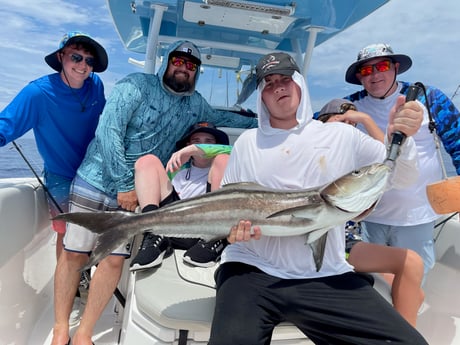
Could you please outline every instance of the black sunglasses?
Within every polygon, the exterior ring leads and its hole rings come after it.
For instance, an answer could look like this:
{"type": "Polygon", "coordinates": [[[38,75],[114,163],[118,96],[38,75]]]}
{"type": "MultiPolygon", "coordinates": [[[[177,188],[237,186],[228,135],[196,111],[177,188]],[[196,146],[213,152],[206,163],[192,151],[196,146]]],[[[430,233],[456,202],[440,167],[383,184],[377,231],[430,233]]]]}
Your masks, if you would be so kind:
{"type": "MultiPolygon", "coordinates": [[[[71,59],[74,63],[78,63],[82,61],[83,60],[83,56],[79,54],[75,53],[73,53],[69,55],[71,59]]],[[[89,67],[94,67],[95,59],[92,57],[86,57],[84,59],[86,63],[89,67]]]]}

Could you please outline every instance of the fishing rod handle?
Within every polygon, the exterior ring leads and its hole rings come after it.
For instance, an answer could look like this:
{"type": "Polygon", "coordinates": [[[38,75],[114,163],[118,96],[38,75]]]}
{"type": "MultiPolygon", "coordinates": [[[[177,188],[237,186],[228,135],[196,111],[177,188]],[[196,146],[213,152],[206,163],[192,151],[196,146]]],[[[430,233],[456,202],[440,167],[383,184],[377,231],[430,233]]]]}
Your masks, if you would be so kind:
{"type": "MultiPolygon", "coordinates": [[[[399,154],[400,147],[404,141],[407,135],[399,131],[393,132],[391,144],[389,150],[388,157],[387,159],[394,162],[399,154]]],[[[409,86],[406,96],[406,102],[412,101],[416,100],[421,88],[415,84],[409,86]]]]}

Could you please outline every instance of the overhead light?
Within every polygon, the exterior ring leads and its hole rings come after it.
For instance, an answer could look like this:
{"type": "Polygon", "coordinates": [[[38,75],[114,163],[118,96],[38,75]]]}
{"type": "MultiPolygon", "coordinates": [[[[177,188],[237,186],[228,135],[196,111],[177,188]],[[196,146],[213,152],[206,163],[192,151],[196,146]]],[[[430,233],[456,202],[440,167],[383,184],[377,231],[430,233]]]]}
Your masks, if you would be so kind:
{"type": "Polygon", "coordinates": [[[206,4],[230,8],[239,9],[250,11],[255,11],[274,15],[287,16],[294,14],[295,8],[295,3],[290,6],[262,5],[263,4],[248,1],[228,0],[203,0],[206,4]]]}
{"type": "Polygon", "coordinates": [[[239,67],[240,61],[239,57],[234,57],[222,56],[214,54],[203,54],[202,53],[201,58],[202,63],[206,65],[213,66],[235,69],[239,67]]]}

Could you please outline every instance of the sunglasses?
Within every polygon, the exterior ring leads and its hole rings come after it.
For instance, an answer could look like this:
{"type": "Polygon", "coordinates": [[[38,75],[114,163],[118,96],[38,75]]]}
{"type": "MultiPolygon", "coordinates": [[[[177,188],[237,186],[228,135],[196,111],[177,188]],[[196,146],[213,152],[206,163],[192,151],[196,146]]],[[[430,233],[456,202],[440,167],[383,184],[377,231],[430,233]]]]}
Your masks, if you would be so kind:
{"type": "Polygon", "coordinates": [[[197,64],[194,63],[183,58],[179,57],[172,57],[171,60],[172,65],[176,66],[177,67],[181,66],[185,64],[186,69],[190,71],[196,71],[197,67],[197,64]]]}
{"type": "Polygon", "coordinates": [[[368,76],[372,74],[374,70],[374,66],[378,72],[385,72],[389,70],[391,65],[391,61],[389,60],[384,60],[371,65],[366,65],[359,67],[358,72],[359,72],[361,76],[368,76]]]}
{"type": "Polygon", "coordinates": [[[75,53],[71,53],[73,54],[70,54],[71,61],[75,63],[79,63],[80,62],[84,59],[87,65],[90,67],[93,67],[94,65],[95,59],[92,57],[87,57],[83,58],[83,56],[79,54],[75,53]]]}

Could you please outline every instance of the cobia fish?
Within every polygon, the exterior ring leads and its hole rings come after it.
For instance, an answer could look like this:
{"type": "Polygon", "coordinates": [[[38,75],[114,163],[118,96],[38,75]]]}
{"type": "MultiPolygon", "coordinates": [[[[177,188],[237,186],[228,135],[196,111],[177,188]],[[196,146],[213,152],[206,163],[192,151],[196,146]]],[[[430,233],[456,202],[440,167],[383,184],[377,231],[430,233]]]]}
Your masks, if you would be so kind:
{"type": "Polygon", "coordinates": [[[371,211],[384,192],[390,169],[384,164],[373,164],[352,172],[321,188],[294,191],[270,189],[253,183],[241,183],[229,184],[216,191],[169,204],[157,210],[142,214],[121,211],[88,213],[82,212],[60,214],[54,218],[79,225],[98,234],[97,243],[84,270],[97,263],[131,238],[147,230],[159,235],[174,237],[190,237],[208,240],[224,238],[229,234],[231,228],[241,219],[250,220],[253,226],[260,226],[263,236],[292,236],[306,234],[306,242],[311,247],[317,270],[321,267],[328,230],[349,220],[361,217],[371,211]]]}

